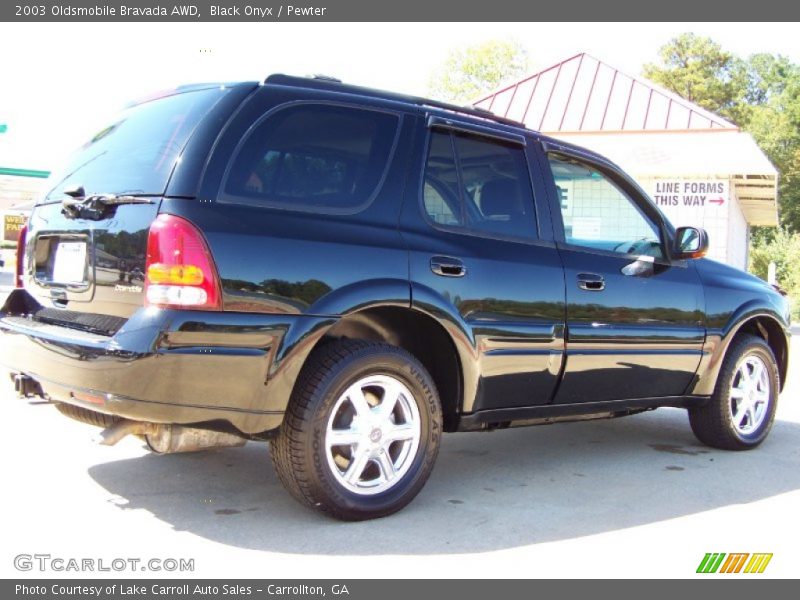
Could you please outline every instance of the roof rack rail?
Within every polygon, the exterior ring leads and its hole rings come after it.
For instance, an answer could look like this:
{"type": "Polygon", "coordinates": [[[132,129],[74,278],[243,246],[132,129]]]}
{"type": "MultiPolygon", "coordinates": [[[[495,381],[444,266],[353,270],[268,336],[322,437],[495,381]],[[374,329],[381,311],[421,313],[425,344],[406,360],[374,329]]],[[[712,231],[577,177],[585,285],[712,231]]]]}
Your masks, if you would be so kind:
{"type": "Polygon", "coordinates": [[[472,108],[477,111],[482,113],[492,115],[496,115],[491,110],[481,107],[472,104],[472,108]]]}
{"type": "Polygon", "coordinates": [[[342,83],[341,79],[331,76],[324,74],[316,73],[311,77],[316,80],[326,81],[338,83],[342,83]]]}
{"type": "Polygon", "coordinates": [[[427,106],[464,114],[494,121],[499,123],[516,127],[525,127],[524,123],[507,118],[496,114],[486,109],[473,106],[463,106],[450,103],[422,98],[415,98],[415,104],[422,106],[427,106]]]}
{"type": "Polygon", "coordinates": [[[494,121],[509,126],[526,128],[524,123],[500,116],[486,109],[472,106],[463,106],[417,96],[408,95],[344,83],[333,77],[322,75],[315,75],[311,77],[299,77],[281,74],[272,74],[265,79],[265,84],[271,84],[340,91],[407,103],[422,107],[434,108],[494,121]]]}

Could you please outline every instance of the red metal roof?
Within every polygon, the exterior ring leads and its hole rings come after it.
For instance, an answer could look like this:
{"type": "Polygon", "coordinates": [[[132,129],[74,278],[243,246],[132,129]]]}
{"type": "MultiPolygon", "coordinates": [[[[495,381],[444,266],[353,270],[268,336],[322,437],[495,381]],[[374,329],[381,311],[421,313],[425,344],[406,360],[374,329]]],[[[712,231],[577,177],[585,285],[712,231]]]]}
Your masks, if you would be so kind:
{"type": "Polygon", "coordinates": [[[631,131],[670,131],[679,130],[738,129],[736,125],[688,101],[648,80],[627,74],[585,53],[581,53],[496,91],[476,102],[476,106],[524,123],[530,128],[545,132],[606,131],[610,132],[631,131]]]}

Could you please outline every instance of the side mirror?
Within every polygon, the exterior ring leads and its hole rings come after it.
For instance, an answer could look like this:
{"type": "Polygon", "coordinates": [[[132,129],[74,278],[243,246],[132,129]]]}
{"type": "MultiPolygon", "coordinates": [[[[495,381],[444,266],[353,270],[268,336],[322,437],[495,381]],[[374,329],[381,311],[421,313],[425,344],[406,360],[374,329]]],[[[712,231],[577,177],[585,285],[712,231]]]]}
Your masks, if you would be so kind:
{"type": "Polygon", "coordinates": [[[704,257],[708,250],[709,241],[707,232],[701,228],[687,226],[685,227],[679,227],[676,231],[673,253],[673,258],[688,259],[694,259],[704,257]]]}

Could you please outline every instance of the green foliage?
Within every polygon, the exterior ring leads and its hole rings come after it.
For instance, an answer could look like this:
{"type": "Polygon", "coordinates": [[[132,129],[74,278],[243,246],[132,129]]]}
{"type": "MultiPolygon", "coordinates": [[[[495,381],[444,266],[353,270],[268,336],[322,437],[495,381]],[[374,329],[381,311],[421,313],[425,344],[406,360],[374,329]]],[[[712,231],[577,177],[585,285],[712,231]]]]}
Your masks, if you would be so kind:
{"type": "Polygon", "coordinates": [[[793,65],[793,72],[782,89],[772,94],[766,103],[753,107],[752,114],[746,129],[751,133],[762,149],[779,171],[778,192],[781,223],[791,231],[800,232],[800,76],[797,65],[793,65]]]}
{"type": "Polygon", "coordinates": [[[506,81],[521,77],[527,72],[529,65],[527,52],[518,40],[503,41],[492,40],[462,49],[453,50],[442,65],[434,71],[429,83],[429,93],[433,98],[458,103],[471,103],[483,93],[488,93],[506,81]]]}
{"type": "Polygon", "coordinates": [[[777,283],[786,291],[792,299],[793,320],[800,318],[800,235],[793,234],[783,229],[779,229],[770,237],[762,236],[754,242],[751,248],[749,270],[758,277],[767,280],[769,263],[774,261],[776,265],[776,273],[777,283]]]}
{"type": "Polygon", "coordinates": [[[785,57],[764,53],[750,55],[745,64],[747,71],[747,82],[746,99],[750,104],[759,105],[765,104],[773,97],[784,92],[796,77],[798,66],[793,64],[785,57]]]}
{"type": "Polygon", "coordinates": [[[685,32],[671,40],[659,51],[660,63],[646,65],[643,71],[645,76],[687,99],[711,111],[730,119],[751,134],[779,172],[779,212],[782,226],[793,232],[800,232],[800,65],[794,64],[785,57],[762,53],[743,59],[726,51],[712,39],[685,32]]]}
{"type": "Polygon", "coordinates": [[[745,86],[742,61],[730,53],[723,50],[720,45],[709,38],[701,37],[691,33],[684,33],[671,40],[659,50],[660,64],[645,64],[644,69],[644,76],[653,81],[708,110],[726,116],[733,112],[742,99],[742,92],[745,86]]]}

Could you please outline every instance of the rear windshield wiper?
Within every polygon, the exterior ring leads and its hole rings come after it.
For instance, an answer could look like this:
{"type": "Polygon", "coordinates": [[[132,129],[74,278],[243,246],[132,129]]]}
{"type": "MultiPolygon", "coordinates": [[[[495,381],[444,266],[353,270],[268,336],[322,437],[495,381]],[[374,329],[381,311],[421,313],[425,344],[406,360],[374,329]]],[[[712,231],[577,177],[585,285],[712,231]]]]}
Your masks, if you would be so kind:
{"type": "Polygon", "coordinates": [[[62,214],[68,218],[78,218],[92,220],[101,220],[108,217],[110,212],[117,206],[127,204],[153,204],[153,199],[136,196],[107,194],[94,194],[87,196],[83,186],[63,192],[69,197],[62,200],[62,214]]]}

